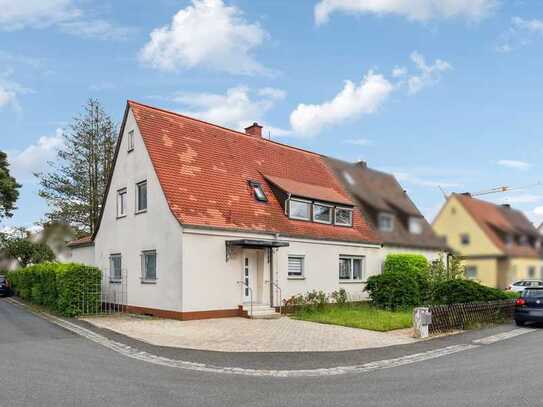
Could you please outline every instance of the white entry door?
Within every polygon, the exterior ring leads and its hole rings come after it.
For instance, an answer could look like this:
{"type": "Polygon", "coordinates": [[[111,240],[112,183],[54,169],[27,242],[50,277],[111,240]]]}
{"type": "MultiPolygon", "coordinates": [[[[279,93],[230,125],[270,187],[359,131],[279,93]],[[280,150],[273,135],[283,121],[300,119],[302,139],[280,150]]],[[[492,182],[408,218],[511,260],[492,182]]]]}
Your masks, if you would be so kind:
{"type": "Polygon", "coordinates": [[[253,297],[252,300],[255,301],[255,296],[256,294],[254,290],[255,285],[256,269],[256,253],[253,251],[249,251],[245,250],[243,253],[243,274],[242,276],[244,284],[243,287],[243,302],[251,302],[251,289],[253,297]]]}

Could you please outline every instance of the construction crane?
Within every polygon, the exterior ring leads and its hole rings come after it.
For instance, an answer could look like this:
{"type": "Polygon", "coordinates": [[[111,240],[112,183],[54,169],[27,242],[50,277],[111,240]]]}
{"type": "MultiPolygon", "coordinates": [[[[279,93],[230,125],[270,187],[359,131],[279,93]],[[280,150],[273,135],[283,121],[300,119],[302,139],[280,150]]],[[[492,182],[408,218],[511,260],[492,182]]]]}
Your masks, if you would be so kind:
{"type": "MultiPolygon", "coordinates": [[[[514,191],[518,190],[527,189],[539,186],[543,186],[543,182],[537,182],[537,183],[514,187],[504,186],[497,187],[486,190],[476,192],[472,193],[468,193],[473,197],[487,195],[496,193],[500,193],[514,191]]],[[[446,200],[449,194],[448,195],[440,185],[439,188],[443,195],[446,200]]]]}

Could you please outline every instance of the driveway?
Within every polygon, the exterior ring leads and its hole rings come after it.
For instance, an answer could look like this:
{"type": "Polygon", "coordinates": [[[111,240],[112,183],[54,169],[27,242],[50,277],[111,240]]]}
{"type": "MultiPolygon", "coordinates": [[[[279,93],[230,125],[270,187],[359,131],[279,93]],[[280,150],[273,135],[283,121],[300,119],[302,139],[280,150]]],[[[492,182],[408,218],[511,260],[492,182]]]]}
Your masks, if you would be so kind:
{"type": "Polygon", "coordinates": [[[102,316],[83,319],[99,328],[104,328],[154,345],[171,347],[229,352],[324,352],[376,348],[412,343],[416,341],[411,335],[411,329],[387,333],[296,320],[285,317],[273,320],[252,320],[244,318],[228,318],[187,321],[147,318],[135,316],[115,316],[107,317],[102,316]]]}

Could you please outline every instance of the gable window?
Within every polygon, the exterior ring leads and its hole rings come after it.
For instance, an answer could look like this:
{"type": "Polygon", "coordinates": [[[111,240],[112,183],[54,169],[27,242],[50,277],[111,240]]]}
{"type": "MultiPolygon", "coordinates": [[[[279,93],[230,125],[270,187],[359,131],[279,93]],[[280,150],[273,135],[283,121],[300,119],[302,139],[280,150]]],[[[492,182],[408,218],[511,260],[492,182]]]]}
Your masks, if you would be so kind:
{"type": "Polygon", "coordinates": [[[142,268],[142,282],[155,282],[157,279],[157,255],[155,250],[148,251],[143,251],[141,256],[142,268]]]}
{"type": "Polygon", "coordinates": [[[469,279],[476,279],[477,277],[477,267],[475,266],[466,266],[465,269],[465,277],[469,279]]]}
{"type": "Polygon", "coordinates": [[[394,227],[394,218],[392,214],[384,213],[380,213],[378,216],[378,226],[379,230],[383,231],[388,232],[392,231],[394,227]]]}
{"type": "Polygon", "coordinates": [[[137,184],[136,185],[136,213],[146,211],[147,209],[147,181],[143,181],[137,184]]]}
{"type": "Polygon", "coordinates": [[[288,255],[288,278],[294,279],[297,278],[304,278],[304,256],[296,255],[288,255]]]}
{"type": "Polygon", "coordinates": [[[359,281],[363,281],[363,277],[364,269],[363,271],[364,263],[364,257],[344,256],[340,256],[339,261],[339,278],[340,282],[359,281]]]}
{"type": "Polygon", "coordinates": [[[470,243],[470,238],[469,234],[461,234],[460,237],[460,241],[462,245],[469,245],[470,243]]]}
{"type": "Polygon", "coordinates": [[[267,202],[268,200],[266,195],[263,190],[262,186],[259,182],[255,181],[249,181],[249,184],[253,192],[254,196],[257,201],[263,202],[267,202]]]}
{"type": "Polygon", "coordinates": [[[307,201],[298,200],[294,199],[289,199],[289,217],[294,219],[307,220],[311,219],[310,213],[311,203],[307,201]]]}
{"type": "Polygon", "coordinates": [[[128,133],[127,142],[127,151],[130,152],[134,150],[134,130],[130,130],[128,133]]]}
{"type": "Polygon", "coordinates": [[[111,255],[110,256],[110,282],[120,282],[122,279],[122,258],[121,254],[113,254],[111,255]]]}
{"type": "Polygon", "coordinates": [[[335,223],[336,225],[345,226],[352,226],[352,216],[353,212],[352,209],[346,208],[336,207],[335,210],[335,223]]]}
{"type": "Polygon", "coordinates": [[[409,220],[409,229],[410,233],[415,234],[421,234],[422,232],[422,220],[419,218],[414,217],[410,217],[409,220]]]}
{"type": "Polygon", "coordinates": [[[318,203],[314,203],[313,206],[313,218],[314,222],[331,224],[332,222],[332,213],[333,207],[328,205],[318,203]]]}
{"type": "Polygon", "coordinates": [[[123,188],[117,191],[117,217],[121,217],[126,216],[127,208],[127,192],[126,188],[123,188]]]}

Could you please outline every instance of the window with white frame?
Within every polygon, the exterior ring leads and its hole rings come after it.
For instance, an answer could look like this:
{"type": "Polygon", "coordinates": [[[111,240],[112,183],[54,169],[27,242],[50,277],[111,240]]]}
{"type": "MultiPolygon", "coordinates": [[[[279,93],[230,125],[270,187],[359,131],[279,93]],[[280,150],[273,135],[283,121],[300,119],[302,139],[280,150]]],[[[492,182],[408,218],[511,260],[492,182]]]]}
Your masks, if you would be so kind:
{"type": "Polygon", "coordinates": [[[122,258],[121,254],[114,254],[110,255],[110,281],[114,282],[118,282],[122,280],[122,258]]]}
{"type": "Polygon", "coordinates": [[[127,142],[127,148],[128,152],[134,150],[134,130],[130,130],[128,133],[127,142]]]}
{"type": "Polygon", "coordinates": [[[117,191],[117,217],[121,217],[126,216],[127,210],[127,189],[123,188],[117,191]]]}
{"type": "Polygon", "coordinates": [[[304,278],[304,256],[298,255],[288,255],[288,278],[304,278]]]}
{"type": "Polygon", "coordinates": [[[345,226],[352,226],[352,217],[353,213],[352,209],[348,208],[335,207],[335,223],[336,225],[345,226]]]}
{"type": "Polygon", "coordinates": [[[380,213],[378,216],[378,226],[379,230],[387,232],[393,231],[394,227],[394,217],[392,214],[386,213],[380,213]]]}
{"type": "Polygon", "coordinates": [[[363,281],[364,277],[364,258],[356,256],[340,256],[339,261],[339,280],[344,282],[353,281],[363,281]]]}
{"type": "Polygon", "coordinates": [[[319,203],[313,203],[313,218],[314,222],[332,224],[332,218],[333,206],[328,205],[319,203]]]}
{"type": "Polygon", "coordinates": [[[136,212],[141,212],[147,210],[147,181],[143,181],[136,184],[136,212]]]}
{"type": "Polygon", "coordinates": [[[415,234],[421,234],[423,230],[422,231],[423,227],[422,220],[421,218],[414,217],[410,217],[409,220],[409,229],[410,233],[415,234]]]}
{"type": "Polygon", "coordinates": [[[151,250],[147,251],[143,251],[141,256],[142,270],[142,282],[155,282],[157,279],[157,255],[155,250],[151,250]]]}
{"type": "Polygon", "coordinates": [[[294,219],[307,220],[311,220],[311,203],[307,201],[298,200],[294,199],[289,199],[289,217],[294,219]]]}

